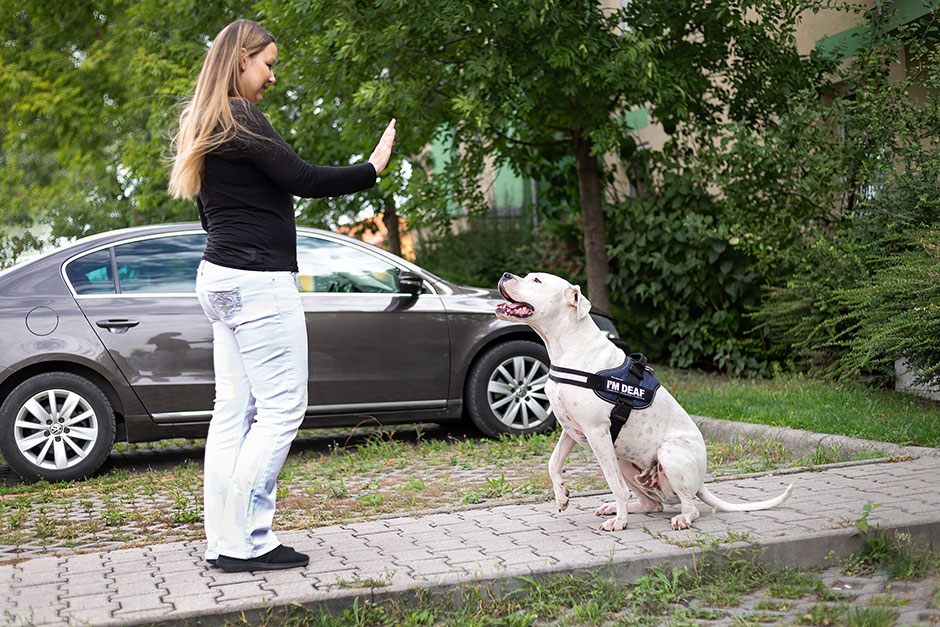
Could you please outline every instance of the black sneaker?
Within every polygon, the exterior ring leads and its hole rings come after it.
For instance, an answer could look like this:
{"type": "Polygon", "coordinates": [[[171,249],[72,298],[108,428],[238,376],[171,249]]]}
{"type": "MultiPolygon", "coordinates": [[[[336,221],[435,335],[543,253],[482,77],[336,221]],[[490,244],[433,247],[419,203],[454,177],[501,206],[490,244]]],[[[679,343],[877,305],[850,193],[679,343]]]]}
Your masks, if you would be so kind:
{"type": "Polygon", "coordinates": [[[249,559],[236,558],[220,555],[215,563],[217,567],[227,572],[239,572],[259,570],[276,570],[300,567],[306,566],[309,562],[309,557],[283,545],[279,546],[265,554],[249,559]]]}

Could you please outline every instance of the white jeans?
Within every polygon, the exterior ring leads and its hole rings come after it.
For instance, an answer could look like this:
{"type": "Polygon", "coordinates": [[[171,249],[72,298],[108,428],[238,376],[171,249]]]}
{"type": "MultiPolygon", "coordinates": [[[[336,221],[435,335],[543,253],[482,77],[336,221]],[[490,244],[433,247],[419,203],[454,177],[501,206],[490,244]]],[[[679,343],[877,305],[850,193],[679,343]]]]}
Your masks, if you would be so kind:
{"type": "Polygon", "coordinates": [[[295,273],[248,271],[228,268],[201,261],[195,287],[201,305],[212,324],[214,344],[215,400],[205,449],[204,490],[205,529],[208,542],[206,559],[216,558],[219,554],[242,559],[257,557],[280,545],[271,528],[275,510],[276,480],[305,413],[307,401],[307,347],[305,319],[295,273]]]}

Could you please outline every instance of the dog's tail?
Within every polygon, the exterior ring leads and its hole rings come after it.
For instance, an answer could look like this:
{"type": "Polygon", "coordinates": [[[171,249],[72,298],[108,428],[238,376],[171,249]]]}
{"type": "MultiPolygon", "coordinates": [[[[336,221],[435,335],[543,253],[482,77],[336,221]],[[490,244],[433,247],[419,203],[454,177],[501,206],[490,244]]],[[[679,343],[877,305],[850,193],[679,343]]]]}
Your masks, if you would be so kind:
{"type": "Polygon", "coordinates": [[[767,500],[754,503],[742,503],[738,504],[728,503],[720,499],[703,486],[697,495],[703,502],[719,511],[731,512],[740,511],[753,511],[767,509],[774,507],[784,502],[790,497],[794,484],[790,484],[783,493],[772,499],[767,500]]]}

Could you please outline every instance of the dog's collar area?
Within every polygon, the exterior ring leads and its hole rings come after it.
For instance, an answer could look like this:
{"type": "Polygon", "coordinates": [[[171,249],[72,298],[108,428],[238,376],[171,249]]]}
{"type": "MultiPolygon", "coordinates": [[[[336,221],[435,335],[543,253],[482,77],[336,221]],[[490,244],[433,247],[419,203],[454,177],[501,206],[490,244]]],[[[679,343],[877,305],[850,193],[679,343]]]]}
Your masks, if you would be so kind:
{"type": "Polygon", "coordinates": [[[646,365],[646,356],[639,354],[629,355],[624,364],[617,368],[601,371],[596,374],[553,365],[550,366],[549,378],[554,381],[591,389],[602,399],[615,404],[619,398],[625,398],[633,401],[633,409],[643,409],[650,405],[660,384],[652,375],[652,368],[646,365]]]}
{"type": "Polygon", "coordinates": [[[636,353],[628,356],[620,367],[601,371],[595,374],[554,365],[550,365],[549,378],[555,382],[573,385],[593,390],[598,397],[615,405],[611,414],[611,437],[615,442],[619,432],[629,417],[632,410],[649,408],[661,383],[652,374],[652,369],[647,364],[646,355],[636,353]]]}

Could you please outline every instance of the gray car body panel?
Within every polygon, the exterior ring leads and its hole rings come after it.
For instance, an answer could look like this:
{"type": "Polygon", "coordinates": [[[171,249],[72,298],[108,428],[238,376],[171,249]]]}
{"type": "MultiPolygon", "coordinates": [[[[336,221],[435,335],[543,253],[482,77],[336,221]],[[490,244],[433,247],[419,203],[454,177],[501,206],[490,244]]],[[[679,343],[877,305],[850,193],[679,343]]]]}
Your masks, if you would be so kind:
{"type": "Polygon", "coordinates": [[[31,262],[15,273],[6,271],[0,274],[0,365],[0,403],[15,386],[33,373],[58,369],[89,374],[107,383],[106,392],[116,412],[123,416],[146,414],[138,398],[101,342],[71,295],[58,269],[68,256],[59,252],[31,262]],[[43,317],[43,329],[27,323],[27,317],[41,307],[49,313],[43,317]]]}

